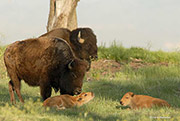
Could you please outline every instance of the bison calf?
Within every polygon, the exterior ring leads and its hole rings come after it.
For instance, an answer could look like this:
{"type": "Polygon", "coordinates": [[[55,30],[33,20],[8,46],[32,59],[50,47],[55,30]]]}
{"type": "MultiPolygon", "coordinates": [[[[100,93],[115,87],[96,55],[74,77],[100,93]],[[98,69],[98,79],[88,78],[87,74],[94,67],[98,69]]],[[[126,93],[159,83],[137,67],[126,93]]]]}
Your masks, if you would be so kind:
{"type": "Polygon", "coordinates": [[[16,42],[8,46],[4,54],[4,60],[7,71],[10,78],[9,87],[9,91],[12,103],[15,102],[14,93],[13,91],[15,90],[21,102],[24,102],[20,92],[21,80],[24,80],[28,85],[33,86],[40,86],[40,92],[43,99],[44,100],[51,96],[52,86],[57,93],[59,89],[61,94],[65,94],[76,95],[81,93],[81,89],[83,84],[83,80],[86,71],[88,67],[88,63],[75,57],[74,53],[68,43],[62,39],[54,38],[40,37],[42,38],[30,39],[16,42]]]}
{"type": "Polygon", "coordinates": [[[135,109],[146,108],[152,108],[154,106],[161,107],[165,106],[170,107],[170,105],[164,100],[158,98],[150,97],[152,96],[142,95],[136,95],[132,92],[129,92],[125,94],[120,101],[120,104],[124,106],[130,106],[131,109],[135,109]]]}
{"type": "Polygon", "coordinates": [[[58,109],[62,109],[71,108],[76,106],[78,107],[82,106],[82,105],[87,103],[93,99],[94,97],[94,93],[92,92],[85,92],[83,93],[82,93],[77,96],[72,96],[65,94],[67,95],[63,95],[51,97],[47,99],[43,102],[43,106],[48,107],[56,107],[58,109]]]}

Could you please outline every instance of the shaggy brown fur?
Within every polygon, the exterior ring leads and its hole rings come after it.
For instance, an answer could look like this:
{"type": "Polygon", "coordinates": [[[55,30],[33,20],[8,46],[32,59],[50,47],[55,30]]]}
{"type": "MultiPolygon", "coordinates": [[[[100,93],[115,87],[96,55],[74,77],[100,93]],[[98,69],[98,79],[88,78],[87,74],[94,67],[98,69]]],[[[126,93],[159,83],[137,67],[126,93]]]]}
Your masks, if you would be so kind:
{"type": "Polygon", "coordinates": [[[77,106],[80,107],[78,106],[82,106],[82,105],[87,103],[94,98],[94,93],[90,92],[88,92],[84,93],[86,92],[82,93],[77,96],[65,95],[63,95],[51,97],[47,99],[43,102],[43,106],[48,107],[55,107],[59,109],[63,109],[70,108],[77,106]]]}
{"type": "Polygon", "coordinates": [[[70,46],[62,39],[54,38],[40,37],[42,38],[24,40],[22,41],[18,41],[8,46],[4,54],[4,61],[10,78],[9,87],[10,96],[12,102],[15,101],[13,91],[15,90],[21,102],[24,102],[20,92],[20,85],[21,85],[20,81],[23,80],[30,86],[40,86],[41,97],[42,96],[44,100],[51,96],[51,87],[53,87],[56,91],[60,90],[61,94],[68,94],[72,95],[76,94],[76,95],[80,93],[83,82],[84,75],[88,67],[88,63],[75,57],[72,51],[70,46]]]}
{"type": "Polygon", "coordinates": [[[158,98],[150,97],[152,96],[140,95],[135,95],[134,93],[130,92],[129,92],[125,94],[120,101],[120,104],[124,106],[130,106],[131,109],[147,108],[152,108],[154,106],[160,107],[167,106],[165,107],[170,107],[170,105],[164,100],[158,98]]]}
{"type": "Polygon", "coordinates": [[[97,47],[96,43],[97,43],[96,37],[93,32],[90,28],[78,28],[72,31],[69,30],[64,28],[58,28],[60,29],[55,29],[45,34],[40,36],[41,37],[54,37],[61,38],[67,41],[73,50],[73,51],[78,58],[87,60],[89,62],[89,66],[88,70],[90,69],[91,61],[92,59],[96,59],[97,57],[97,47]]]}

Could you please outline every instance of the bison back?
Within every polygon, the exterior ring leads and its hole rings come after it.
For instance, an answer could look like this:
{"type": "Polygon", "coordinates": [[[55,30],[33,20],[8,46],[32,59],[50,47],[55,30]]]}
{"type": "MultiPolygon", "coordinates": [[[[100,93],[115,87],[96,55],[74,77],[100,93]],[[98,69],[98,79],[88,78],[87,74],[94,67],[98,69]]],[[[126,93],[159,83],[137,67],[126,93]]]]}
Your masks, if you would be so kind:
{"type": "Polygon", "coordinates": [[[51,31],[44,34],[39,37],[46,37],[55,38],[53,37],[57,38],[61,38],[65,40],[69,43],[70,43],[70,39],[69,41],[71,31],[69,29],[63,28],[60,28],[52,30],[51,31]]]}
{"type": "Polygon", "coordinates": [[[41,37],[43,38],[31,39],[16,42],[7,47],[7,48],[4,54],[4,59],[7,70],[10,77],[11,77],[12,73],[16,74],[20,80],[21,79],[22,79],[27,83],[32,86],[39,86],[40,80],[43,77],[50,78],[47,76],[51,75],[52,71],[55,70],[60,74],[66,67],[70,60],[72,60],[74,57],[73,53],[71,49],[67,43],[64,40],[56,38],[51,38],[41,37]]]}

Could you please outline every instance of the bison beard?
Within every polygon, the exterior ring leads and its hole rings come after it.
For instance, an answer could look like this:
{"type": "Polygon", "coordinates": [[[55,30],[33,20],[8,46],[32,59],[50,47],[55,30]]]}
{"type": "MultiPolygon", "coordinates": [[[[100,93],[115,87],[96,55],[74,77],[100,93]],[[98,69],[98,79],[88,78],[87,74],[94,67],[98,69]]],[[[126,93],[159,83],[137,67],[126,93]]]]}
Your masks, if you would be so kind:
{"type": "Polygon", "coordinates": [[[41,38],[24,40],[22,41],[18,41],[8,46],[4,54],[4,60],[10,80],[9,85],[9,91],[12,104],[14,101],[15,103],[14,93],[13,91],[15,90],[21,102],[24,102],[20,92],[20,85],[21,87],[20,81],[23,80],[30,86],[40,86],[40,90],[43,100],[51,96],[52,86],[56,92],[60,89],[61,94],[71,94],[69,95],[79,94],[81,91],[84,76],[88,66],[88,62],[76,58],[72,51],[70,46],[63,39],[42,37],[41,38]]]}

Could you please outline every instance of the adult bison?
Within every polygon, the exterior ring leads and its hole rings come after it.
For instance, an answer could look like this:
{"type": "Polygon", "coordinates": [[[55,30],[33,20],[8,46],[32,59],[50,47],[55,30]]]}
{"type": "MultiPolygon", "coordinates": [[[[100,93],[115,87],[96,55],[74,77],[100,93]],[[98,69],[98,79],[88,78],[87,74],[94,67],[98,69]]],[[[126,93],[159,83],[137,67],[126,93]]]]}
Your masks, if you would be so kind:
{"type": "Polygon", "coordinates": [[[20,81],[23,80],[30,86],[40,86],[40,92],[43,100],[51,96],[52,86],[57,93],[59,89],[61,94],[66,94],[75,95],[80,93],[83,82],[84,76],[88,67],[88,62],[77,58],[74,54],[69,45],[66,41],[57,38],[53,38],[41,37],[42,38],[30,39],[16,42],[8,46],[4,54],[4,61],[10,78],[9,85],[9,90],[12,103],[15,102],[14,93],[13,91],[15,90],[21,102],[24,102],[20,92],[20,81]]]}
{"type": "Polygon", "coordinates": [[[92,59],[96,59],[97,57],[97,42],[96,37],[92,30],[89,28],[78,28],[72,31],[69,30],[64,28],[57,28],[59,29],[55,29],[45,34],[40,36],[41,37],[54,37],[61,38],[67,41],[71,47],[73,51],[77,57],[83,60],[84,59],[88,61],[89,62],[89,66],[88,70],[90,69],[91,61],[92,59]]]}

